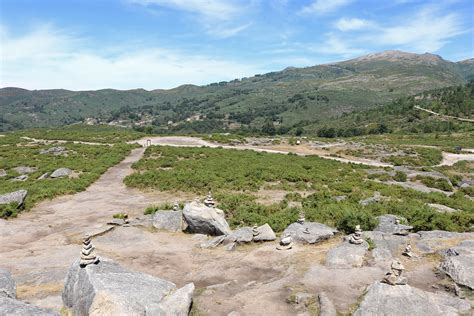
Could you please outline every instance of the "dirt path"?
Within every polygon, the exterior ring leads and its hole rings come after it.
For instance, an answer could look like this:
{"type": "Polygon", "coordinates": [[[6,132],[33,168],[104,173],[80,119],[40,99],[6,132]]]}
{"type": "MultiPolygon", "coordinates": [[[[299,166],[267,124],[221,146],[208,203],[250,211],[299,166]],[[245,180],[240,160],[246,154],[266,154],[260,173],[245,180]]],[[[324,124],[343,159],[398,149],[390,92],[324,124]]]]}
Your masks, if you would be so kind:
{"type": "MultiPolygon", "coordinates": [[[[441,166],[451,166],[460,161],[474,161],[474,151],[473,153],[465,154],[458,154],[446,152],[442,152],[442,158],[443,156],[442,162],[438,165],[441,166]]],[[[465,151],[473,151],[472,149],[468,149],[465,151]]]]}
{"type": "MultiPolygon", "coordinates": [[[[284,154],[293,153],[300,156],[315,155],[325,159],[335,160],[339,162],[361,164],[378,167],[394,167],[390,164],[389,164],[374,160],[355,157],[338,157],[330,156],[330,153],[321,148],[317,148],[304,145],[293,146],[289,145],[274,145],[264,146],[242,145],[235,145],[235,146],[212,143],[196,137],[178,136],[166,136],[162,137],[153,137],[145,138],[129,143],[137,143],[143,146],[146,146],[148,141],[153,145],[158,145],[180,147],[194,147],[207,146],[213,148],[220,147],[228,149],[247,150],[253,150],[259,152],[277,153],[284,154]]],[[[331,147],[331,144],[329,144],[323,147],[331,147]]]]}

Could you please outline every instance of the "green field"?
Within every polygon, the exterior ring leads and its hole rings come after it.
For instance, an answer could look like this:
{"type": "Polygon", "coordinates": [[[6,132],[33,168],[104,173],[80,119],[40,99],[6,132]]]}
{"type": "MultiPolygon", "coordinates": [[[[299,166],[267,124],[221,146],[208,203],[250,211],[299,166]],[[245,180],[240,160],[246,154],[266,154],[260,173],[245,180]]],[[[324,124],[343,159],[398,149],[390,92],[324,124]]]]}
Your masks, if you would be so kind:
{"type": "Polygon", "coordinates": [[[391,186],[371,180],[365,171],[368,167],[351,164],[345,164],[312,156],[302,157],[294,155],[271,154],[237,150],[202,148],[180,148],[152,146],[146,150],[144,158],[132,166],[138,171],[127,177],[124,182],[129,186],[144,189],[156,189],[164,191],[189,191],[203,195],[211,189],[232,226],[269,223],[276,231],[282,231],[287,225],[296,220],[299,209],[303,207],[308,220],[322,222],[336,227],[347,232],[352,230],[355,224],[361,224],[364,229],[372,229],[376,223],[375,216],[388,213],[404,216],[418,230],[442,229],[456,231],[466,231],[472,228],[474,221],[474,203],[460,191],[449,197],[441,193],[422,193],[397,186],[391,186]],[[257,193],[260,188],[284,190],[288,193],[283,201],[271,205],[263,205],[256,202],[257,193]],[[427,207],[425,203],[436,203],[462,210],[454,213],[439,213],[427,207]],[[366,206],[359,205],[359,201],[373,196],[376,191],[381,193],[383,200],[366,206]],[[337,202],[335,197],[345,195],[345,201],[337,202]],[[300,202],[302,206],[294,206],[293,201],[300,202]],[[309,194],[302,198],[302,193],[309,194]]]}

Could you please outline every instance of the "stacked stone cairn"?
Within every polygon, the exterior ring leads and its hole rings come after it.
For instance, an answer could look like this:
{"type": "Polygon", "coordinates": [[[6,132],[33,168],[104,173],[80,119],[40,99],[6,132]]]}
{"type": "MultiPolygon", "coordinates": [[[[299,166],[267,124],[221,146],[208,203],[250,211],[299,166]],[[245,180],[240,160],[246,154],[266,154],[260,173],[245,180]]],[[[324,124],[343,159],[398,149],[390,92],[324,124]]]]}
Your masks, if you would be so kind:
{"type": "Polygon", "coordinates": [[[172,209],[174,211],[179,211],[179,204],[176,202],[175,202],[172,209]]]}
{"type": "Polygon", "coordinates": [[[362,244],[363,242],[362,235],[362,231],[359,224],[355,226],[355,231],[354,233],[350,235],[349,239],[349,243],[354,244],[362,244]]]}
{"type": "Polygon", "coordinates": [[[402,254],[405,256],[409,257],[410,258],[414,257],[414,253],[412,252],[412,248],[410,244],[408,244],[402,254]]]}
{"type": "Polygon", "coordinates": [[[293,244],[293,239],[291,235],[290,234],[286,234],[281,237],[280,242],[276,249],[279,250],[288,250],[292,248],[293,244]]]}
{"type": "Polygon", "coordinates": [[[305,222],[305,213],[302,209],[299,213],[299,217],[297,221],[297,223],[301,224],[302,226],[305,222]]]}
{"type": "Polygon", "coordinates": [[[253,237],[255,237],[259,235],[260,233],[258,230],[258,226],[255,224],[252,229],[253,237]]]}
{"type": "Polygon", "coordinates": [[[204,204],[208,207],[214,208],[215,207],[215,203],[213,198],[212,197],[211,192],[210,190],[204,201],[204,204]]]}
{"type": "Polygon", "coordinates": [[[402,277],[402,274],[405,269],[404,267],[398,259],[396,259],[392,262],[390,271],[386,273],[386,274],[382,282],[386,283],[390,285],[406,285],[408,280],[404,277],[402,277]]]}
{"type": "Polygon", "coordinates": [[[100,261],[98,257],[96,257],[95,252],[95,248],[92,244],[91,239],[89,235],[86,235],[84,239],[83,240],[83,247],[81,252],[80,267],[83,268],[90,264],[96,264],[100,261]]]}

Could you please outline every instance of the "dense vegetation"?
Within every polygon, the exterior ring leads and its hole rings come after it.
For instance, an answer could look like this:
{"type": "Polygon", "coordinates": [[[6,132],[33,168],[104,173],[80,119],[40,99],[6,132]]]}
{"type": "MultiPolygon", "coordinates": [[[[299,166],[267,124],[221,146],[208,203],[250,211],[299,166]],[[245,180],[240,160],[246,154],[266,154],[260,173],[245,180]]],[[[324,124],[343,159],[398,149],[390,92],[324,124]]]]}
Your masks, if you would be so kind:
{"type": "MultiPolygon", "coordinates": [[[[97,145],[75,144],[70,142],[58,144],[52,143],[48,145],[41,143],[34,143],[21,138],[15,134],[8,134],[0,138],[0,169],[6,171],[6,176],[0,177],[0,194],[11,192],[22,189],[28,190],[28,194],[23,208],[29,209],[39,201],[60,195],[73,193],[84,190],[109,168],[122,160],[130,151],[133,145],[117,144],[112,146],[104,145],[97,145]],[[61,167],[69,168],[74,171],[74,177],[38,180],[40,176],[46,172],[50,173],[61,167]],[[23,166],[36,168],[35,172],[29,173],[27,181],[13,181],[19,174],[13,168],[23,166]],[[50,148],[56,146],[65,147],[66,154],[55,155],[51,153],[40,154],[40,150],[50,148]]],[[[0,218],[14,216],[18,213],[17,205],[0,205],[0,218]]]]}
{"type": "Polygon", "coordinates": [[[327,122],[325,126],[319,128],[315,125],[305,127],[308,131],[316,129],[318,136],[327,138],[382,134],[396,132],[419,134],[420,133],[449,133],[474,130],[474,123],[460,121],[453,118],[446,119],[443,115],[474,120],[474,82],[465,85],[432,90],[413,96],[404,97],[379,108],[343,114],[340,118],[327,122]],[[442,116],[437,116],[415,108],[415,106],[430,110],[442,116]]]}
{"type": "MultiPolygon", "coordinates": [[[[315,132],[315,127],[320,128],[329,117],[337,117],[344,113],[373,108],[407,95],[412,95],[430,89],[463,84],[474,74],[472,63],[452,63],[437,56],[428,54],[420,55],[396,52],[387,52],[374,57],[304,68],[288,68],[281,71],[202,86],[185,85],[174,89],[147,91],[141,89],[125,91],[112,90],[84,91],[49,90],[31,91],[15,88],[0,89],[0,131],[33,127],[58,126],[81,122],[88,119],[92,122],[112,122],[135,127],[141,131],[151,131],[163,133],[206,133],[215,131],[234,130],[251,133],[278,134],[295,133],[300,128],[307,125],[307,131],[315,132]]],[[[375,131],[383,126],[375,126],[369,129],[375,131]]],[[[459,107],[460,114],[465,112],[464,107],[459,107]]]]}
{"type": "Polygon", "coordinates": [[[190,191],[203,194],[209,190],[213,190],[221,208],[225,210],[228,219],[232,226],[269,223],[275,230],[280,231],[297,218],[298,207],[291,206],[291,201],[300,202],[308,219],[333,225],[344,231],[350,231],[356,223],[360,223],[364,229],[372,229],[376,222],[375,217],[382,214],[391,213],[406,217],[416,230],[443,229],[457,231],[470,230],[474,222],[474,202],[464,196],[465,192],[458,192],[449,197],[440,193],[422,193],[396,186],[391,186],[368,179],[365,166],[345,164],[312,156],[303,157],[294,155],[271,154],[237,150],[202,148],[180,148],[152,146],[146,150],[144,158],[132,166],[138,171],[124,179],[127,185],[140,188],[150,188],[172,191],[190,191]],[[288,191],[286,198],[280,203],[267,206],[256,202],[257,191],[262,188],[284,190],[288,191]],[[428,207],[425,203],[437,203],[463,210],[455,213],[439,213],[428,207]],[[384,198],[381,202],[362,206],[359,201],[372,196],[377,190],[384,198]],[[334,197],[345,196],[345,200],[338,202],[334,197]],[[303,198],[301,193],[310,194],[303,198]]]}

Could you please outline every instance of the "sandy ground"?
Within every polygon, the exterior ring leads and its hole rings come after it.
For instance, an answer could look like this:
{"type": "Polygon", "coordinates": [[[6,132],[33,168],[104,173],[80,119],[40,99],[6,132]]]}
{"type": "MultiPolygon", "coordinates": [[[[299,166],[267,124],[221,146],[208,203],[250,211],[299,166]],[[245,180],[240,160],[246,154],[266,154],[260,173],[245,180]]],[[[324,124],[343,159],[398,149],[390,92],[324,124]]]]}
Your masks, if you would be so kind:
{"type": "MultiPolygon", "coordinates": [[[[296,246],[291,250],[282,252],[275,249],[277,242],[240,246],[236,251],[228,252],[222,248],[203,250],[196,247],[201,241],[191,234],[159,232],[144,228],[130,227],[118,227],[113,230],[93,240],[99,256],[108,257],[133,270],[145,272],[171,281],[181,286],[194,281],[196,288],[194,309],[197,315],[226,315],[234,310],[244,315],[294,315],[304,311],[306,307],[301,304],[289,304],[286,299],[298,292],[305,292],[315,295],[321,291],[326,292],[340,312],[347,312],[356,304],[366,287],[383,276],[387,267],[368,263],[364,268],[342,269],[328,269],[323,265],[327,251],[341,242],[341,237],[313,246],[296,246]]],[[[80,239],[84,234],[101,228],[111,219],[113,214],[124,211],[129,213],[131,218],[141,216],[146,206],[156,203],[192,200],[194,196],[183,193],[143,192],[125,187],[122,181],[124,177],[132,172],[131,165],[142,157],[145,148],[133,149],[129,157],[103,174],[100,179],[83,192],[42,202],[30,211],[8,221],[0,220],[0,267],[12,272],[17,283],[19,299],[58,311],[62,308],[61,293],[68,268],[73,261],[80,257],[80,239]]],[[[429,290],[435,281],[433,269],[438,262],[423,261],[415,267],[406,269],[408,274],[418,286],[429,290]]],[[[203,145],[203,140],[180,138],[155,138],[155,142],[184,145],[203,145]]]]}
{"type": "MultiPolygon", "coordinates": [[[[474,161],[474,153],[464,154],[459,154],[444,152],[442,152],[443,159],[439,166],[451,166],[460,161],[474,161]]],[[[466,150],[467,151],[474,151],[474,150],[470,149],[466,150]]]]}

